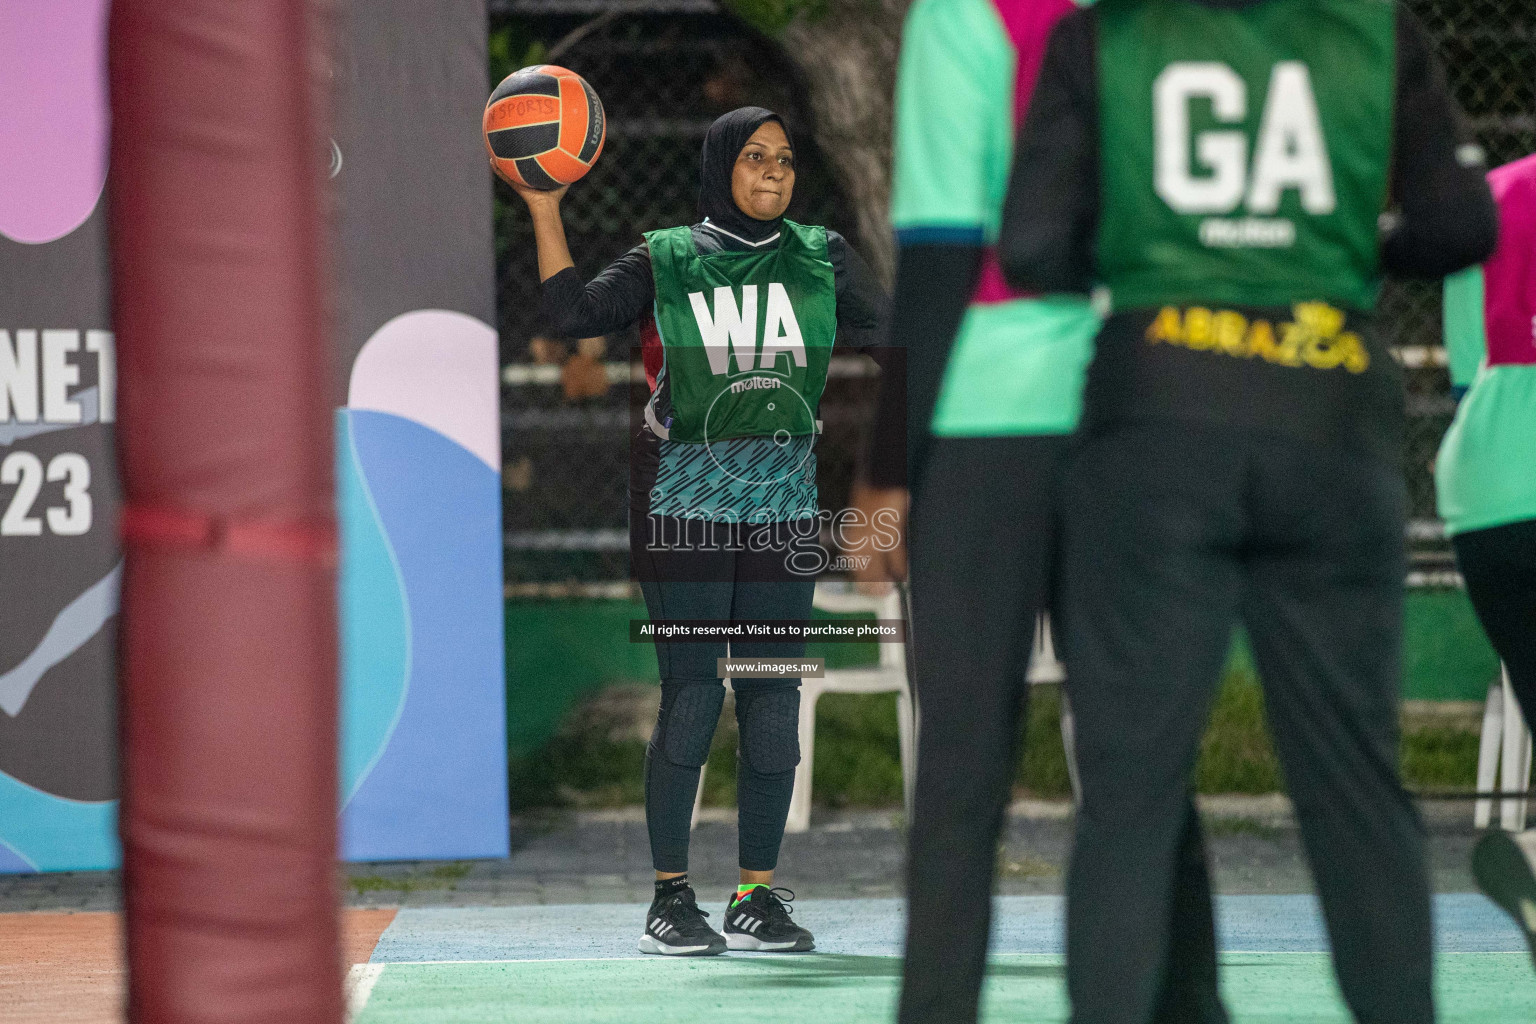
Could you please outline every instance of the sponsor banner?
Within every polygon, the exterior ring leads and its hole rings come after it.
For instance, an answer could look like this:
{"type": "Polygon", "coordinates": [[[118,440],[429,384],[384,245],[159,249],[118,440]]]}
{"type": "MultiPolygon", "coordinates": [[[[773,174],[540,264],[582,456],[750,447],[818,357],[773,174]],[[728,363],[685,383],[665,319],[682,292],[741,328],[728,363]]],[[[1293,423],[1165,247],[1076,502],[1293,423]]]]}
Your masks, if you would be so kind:
{"type": "MultiPolygon", "coordinates": [[[[355,859],[495,856],[507,849],[497,366],[489,177],[477,127],[487,91],[484,3],[452,0],[426,8],[399,0],[351,4],[339,17],[334,75],[340,103],[330,158],[338,205],[338,497],[342,525],[343,855],[355,859]]],[[[106,0],[54,0],[0,7],[0,201],[0,609],[0,872],[107,868],[118,863],[114,643],[121,559],[117,538],[119,495],[111,429],[116,415],[103,188],[107,171],[106,0]]]]}
{"type": "Polygon", "coordinates": [[[119,499],[112,431],[116,413],[113,335],[110,329],[103,193],[107,164],[108,122],[105,64],[107,0],[52,0],[0,5],[0,172],[0,609],[0,872],[102,868],[117,863],[115,820],[117,789],[114,650],[121,558],[117,537],[119,499]]]}
{"type": "Polygon", "coordinates": [[[341,385],[338,419],[338,487],[342,530],[343,854],[361,860],[504,856],[508,845],[500,511],[500,450],[490,177],[478,125],[488,92],[484,0],[448,0],[428,6],[402,0],[350,4],[336,62],[340,110],[331,162],[340,207],[341,385]]]}

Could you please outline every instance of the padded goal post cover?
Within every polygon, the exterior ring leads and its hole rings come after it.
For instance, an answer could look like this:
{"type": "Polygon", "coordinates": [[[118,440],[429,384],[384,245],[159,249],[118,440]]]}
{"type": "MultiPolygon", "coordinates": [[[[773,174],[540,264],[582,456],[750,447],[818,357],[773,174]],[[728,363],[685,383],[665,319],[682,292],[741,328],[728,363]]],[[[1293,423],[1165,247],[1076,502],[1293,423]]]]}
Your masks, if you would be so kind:
{"type": "Polygon", "coordinates": [[[316,6],[308,0],[115,0],[111,17],[109,60],[113,117],[109,185],[127,565],[124,583],[120,714],[124,784],[121,824],[131,1021],[337,1023],[342,1016],[337,889],[337,689],[330,341],[322,191],[327,152],[325,72],[316,6]]]}

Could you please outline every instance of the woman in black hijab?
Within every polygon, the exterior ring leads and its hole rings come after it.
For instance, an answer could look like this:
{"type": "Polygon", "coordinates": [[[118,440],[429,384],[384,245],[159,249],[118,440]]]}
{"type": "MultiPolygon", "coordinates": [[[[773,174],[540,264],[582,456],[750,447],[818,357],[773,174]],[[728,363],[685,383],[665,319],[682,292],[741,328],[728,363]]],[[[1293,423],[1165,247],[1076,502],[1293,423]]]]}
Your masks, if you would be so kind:
{"type": "MultiPolygon", "coordinates": [[[[698,224],[656,231],[586,284],[576,275],[558,211],[565,189],[543,192],[513,185],[530,207],[538,248],[543,316],[557,335],[577,338],[616,333],[638,322],[651,395],[632,445],[630,500],[631,555],[652,620],[807,620],[820,567],[815,445],[819,402],[833,343],[864,349],[881,339],[889,301],[864,262],[839,234],[784,219],[795,182],[793,143],[777,113],[745,106],[714,121],[703,144],[698,224]]],[[[787,905],[794,893],[771,887],[798,760],[799,677],[732,678],[741,742],[738,760],[739,886],[726,907],[723,935],[712,930],[687,880],[687,852],[694,798],[725,696],[717,661],[728,653],[725,639],[704,644],[656,640],[662,703],[646,759],[646,814],[657,884],[639,949],[652,954],[707,955],[734,949],[801,951],[813,948],[811,932],[792,923],[787,905]]],[[[737,658],[800,658],[805,644],[731,639],[730,655],[737,658]]]]}

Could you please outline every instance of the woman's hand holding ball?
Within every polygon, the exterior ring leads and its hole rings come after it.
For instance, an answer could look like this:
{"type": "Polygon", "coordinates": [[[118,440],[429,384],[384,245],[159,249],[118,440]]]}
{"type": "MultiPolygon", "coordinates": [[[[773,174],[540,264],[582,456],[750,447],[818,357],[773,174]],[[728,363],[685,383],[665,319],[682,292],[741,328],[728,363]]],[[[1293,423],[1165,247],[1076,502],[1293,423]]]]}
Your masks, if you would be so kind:
{"type": "Polygon", "coordinates": [[[527,204],[531,211],[537,208],[547,208],[558,209],[560,203],[570,186],[564,185],[556,189],[548,190],[535,189],[503,177],[502,178],[527,204]]]}
{"type": "Polygon", "coordinates": [[[574,266],[566,240],[560,210],[560,203],[570,185],[563,185],[554,189],[536,189],[513,180],[499,169],[493,161],[492,170],[523,199],[529,210],[536,242],[540,280],[544,281],[563,270],[574,266]]]}

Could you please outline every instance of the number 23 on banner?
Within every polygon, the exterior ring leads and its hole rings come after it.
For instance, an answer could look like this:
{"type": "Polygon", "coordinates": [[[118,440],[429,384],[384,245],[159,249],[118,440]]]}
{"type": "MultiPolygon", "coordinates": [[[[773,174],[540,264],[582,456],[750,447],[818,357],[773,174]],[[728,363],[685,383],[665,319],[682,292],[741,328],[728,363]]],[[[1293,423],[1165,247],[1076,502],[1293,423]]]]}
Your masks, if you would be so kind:
{"type": "Polygon", "coordinates": [[[41,460],[31,452],[17,451],[6,456],[0,464],[0,485],[11,485],[17,487],[0,519],[0,536],[40,536],[43,532],[44,517],[50,532],[62,536],[80,536],[90,531],[93,518],[93,507],[89,490],[91,478],[90,462],[79,453],[63,453],[52,457],[45,470],[41,460]],[[45,477],[48,482],[63,482],[64,507],[47,507],[43,518],[33,514],[33,507],[41,491],[45,477]]]}

